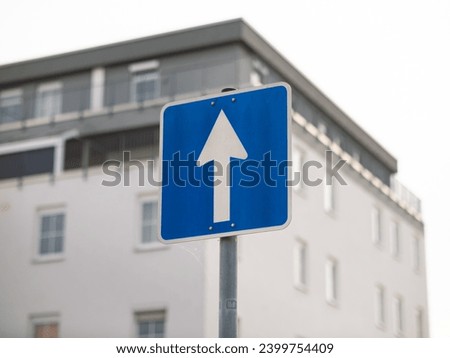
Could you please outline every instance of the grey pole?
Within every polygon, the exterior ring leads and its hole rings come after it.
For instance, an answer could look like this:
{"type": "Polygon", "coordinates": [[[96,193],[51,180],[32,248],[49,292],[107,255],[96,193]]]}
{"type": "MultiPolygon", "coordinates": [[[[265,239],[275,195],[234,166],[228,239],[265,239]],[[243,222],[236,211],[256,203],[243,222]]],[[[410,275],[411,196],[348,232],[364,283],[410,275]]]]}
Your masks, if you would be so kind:
{"type": "MultiPolygon", "coordinates": [[[[219,338],[237,338],[237,236],[220,237],[220,251],[219,298],[219,338]]],[[[235,88],[224,88],[221,92],[226,92],[235,90],[235,88]]]]}
{"type": "Polygon", "coordinates": [[[220,296],[219,309],[219,338],[237,338],[237,236],[220,237],[220,273],[219,277],[220,281],[220,287],[219,292],[220,296]]]}

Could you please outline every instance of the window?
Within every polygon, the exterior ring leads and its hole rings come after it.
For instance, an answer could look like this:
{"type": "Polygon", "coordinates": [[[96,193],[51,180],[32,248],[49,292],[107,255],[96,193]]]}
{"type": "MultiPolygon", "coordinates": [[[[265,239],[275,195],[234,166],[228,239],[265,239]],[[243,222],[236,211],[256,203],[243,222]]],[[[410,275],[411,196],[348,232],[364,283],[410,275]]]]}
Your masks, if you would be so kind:
{"type": "Polygon", "coordinates": [[[165,311],[149,311],[145,312],[136,313],[135,317],[137,326],[137,336],[140,338],[163,338],[165,335],[165,311]]]}
{"type": "Polygon", "coordinates": [[[159,128],[155,126],[143,127],[135,129],[96,135],[69,140],[66,142],[64,164],[65,169],[72,169],[81,168],[84,166],[100,166],[109,159],[113,159],[126,162],[130,160],[155,158],[158,156],[159,144],[159,128]],[[83,163],[83,150],[86,157],[83,163]],[[128,153],[124,153],[128,151],[130,155],[127,157],[128,153]]]}
{"type": "Polygon", "coordinates": [[[255,86],[259,86],[262,85],[269,74],[269,71],[266,66],[261,63],[262,62],[257,59],[253,59],[252,64],[253,69],[252,70],[250,74],[250,81],[251,85],[255,86]]]}
{"type": "Polygon", "coordinates": [[[380,285],[376,285],[375,290],[375,321],[376,325],[380,328],[384,328],[385,324],[385,291],[384,287],[380,285]]]}
{"type": "Polygon", "coordinates": [[[325,269],[326,297],[326,301],[331,304],[335,305],[337,301],[337,263],[335,259],[329,258],[326,262],[325,269]]]}
{"type": "Polygon", "coordinates": [[[65,215],[62,213],[48,213],[41,215],[40,226],[39,251],[38,249],[39,255],[44,255],[59,254],[63,252],[64,247],[64,227],[65,215]]]}
{"type": "Polygon", "coordinates": [[[238,338],[242,338],[242,333],[241,335],[242,330],[241,325],[242,327],[242,321],[241,317],[238,316],[237,318],[236,337],[238,338]]]}
{"type": "Polygon", "coordinates": [[[327,128],[325,124],[321,121],[319,121],[318,124],[317,128],[319,132],[320,133],[326,135],[327,133],[327,128]]]}
{"type": "Polygon", "coordinates": [[[353,149],[352,156],[355,161],[360,162],[360,153],[357,149],[353,149]]]}
{"type": "Polygon", "coordinates": [[[394,334],[397,336],[401,336],[403,331],[403,307],[402,298],[400,297],[394,297],[393,304],[393,314],[394,334]]]}
{"type": "Polygon", "coordinates": [[[15,89],[13,90],[9,90],[0,92],[0,124],[11,122],[18,121],[22,118],[22,91],[19,89],[15,89]]]}
{"type": "Polygon", "coordinates": [[[330,213],[334,210],[335,207],[334,192],[333,178],[331,178],[331,182],[327,183],[326,177],[323,183],[324,183],[324,208],[325,212],[330,213]]]}
{"type": "Polygon", "coordinates": [[[302,175],[303,155],[302,151],[298,147],[294,146],[293,148],[292,157],[292,174],[293,186],[294,190],[298,192],[302,189],[303,185],[302,175]]]}
{"type": "Polygon", "coordinates": [[[35,338],[59,338],[59,319],[58,315],[52,315],[40,315],[31,317],[31,336],[35,338]]]}
{"type": "Polygon", "coordinates": [[[415,272],[419,272],[420,270],[421,261],[420,258],[420,239],[417,237],[413,237],[412,244],[412,260],[413,268],[415,272]]]}
{"type": "Polygon", "coordinates": [[[390,231],[390,240],[391,246],[390,244],[391,249],[391,253],[394,258],[400,257],[399,256],[400,252],[399,231],[399,226],[397,222],[393,221],[391,222],[390,231]]]}
{"type": "Polygon", "coordinates": [[[339,134],[335,134],[333,137],[333,142],[340,147],[341,147],[341,136],[340,138],[339,134]]]}
{"type": "Polygon", "coordinates": [[[0,179],[16,178],[31,175],[47,173],[53,173],[54,169],[54,148],[50,147],[48,148],[43,148],[31,150],[23,152],[17,152],[0,155],[0,179]]]}
{"type": "Polygon", "coordinates": [[[91,85],[90,102],[92,110],[98,110],[104,107],[105,84],[105,68],[101,67],[97,67],[92,69],[91,74],[91,85]]]}
{"type": "Polygon", "coordinates": [[[34,329],[34,338],[58,338],[58,323],[43,323],[39,324],[35,324],[34,329]]]}
{"type": "Polygon", "coordinates": [[[255,69],[250,73],[250,81],[251,85],[256,86],[261,86],[263,82],[263,76],[261,72],[255,69]]]}
{"type": "Polygon", "coordinates": [[[132,82],[131,93],[131,97],[132,101],[137,102],[142,102],[150,99],[154,99],[159,96],[158,73],[153,70],[148,70],[150,71],[145,71],[133,73],[132,82]]]}
{"type": "Polygon", "coordinates": [[[40,85],[37,90],[36,105],[36,117],[50,117],[61,113],[62,101],[62,84],[59,82],[53,82],[40,85]]]}
{"type": "Polygon", "coordinates": [[[418,308],[415,310],[415,314],[416,332],[416,337],[418,338],[422,338],[424,337],[423,318],[423,310],[422,308],[418,308]]]}
{"type": "Polygon", "coordinates": [[[144,202],[142,205],[142,228],[141,243],[145,244],[157,242],[157,201],[151,201],[149,202],[144,202]]]}
{"type": "Polygon", "coordinates": [[[294,253],[294,286],[302,290],[305,290],[307,285],[307,244],[304,242],[299,240],[295,242],[294,253]]]}
{"type": "Polygon", "coordinates": [[[373,208],[372,213],[372,240],[375,245],[381,245],[381,229],[380,210],[377,208],[373,208]]]}

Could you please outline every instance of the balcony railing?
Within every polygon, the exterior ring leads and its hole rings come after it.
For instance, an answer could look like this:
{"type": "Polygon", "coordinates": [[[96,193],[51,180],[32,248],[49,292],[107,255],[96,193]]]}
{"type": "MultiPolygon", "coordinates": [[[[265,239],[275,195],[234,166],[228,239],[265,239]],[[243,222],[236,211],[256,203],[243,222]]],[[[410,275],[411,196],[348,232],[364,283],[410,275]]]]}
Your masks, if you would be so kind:
{"type": "Polygon", "coordinates": [[[40,119],[52,120],[67,114],[73,114],[112,108],[117,105],[129,103],[141,103],[151,99],[166,98],[170,100],[184,97],[188,95],[203,95],[216,92],[225,87],[238,86],[244,85],[239,77],[241,61],[248,61],[248,58],[241,57],[228,61],[213,62],[174,68],[169,70],[154,71],[154,76],[148,80],[148,84],[152,82],[150,87],[142,78],[138,81],[133,80],[133,74],[129,73],[125,80],[114,80],[113,76],[107,77],[104,85],[98,86],[93,86],[89,83],[77,86],[73,83],[62,78],[58,81],[62,83],[61,88],[52,99],[49,95],[40,97],[38,93],[22,93],[14,98],[0,99],[0,130],[16,129],[17,125],[21,123],[23,128],[32,122],[41,123],[46,121],[40,119]],[[94,104],[93,96],[101,96],[101,106],[94,104]]]}
{"type": "Polygon", "coordinates": [[[421,200],[402,184],[394,177],[396,176],[391,176],[391,181],[390,185],[391,189],[397,197],[400,202],[404,202],[407,206],[411,208],[420,214],[422,209],[421,200]]]}

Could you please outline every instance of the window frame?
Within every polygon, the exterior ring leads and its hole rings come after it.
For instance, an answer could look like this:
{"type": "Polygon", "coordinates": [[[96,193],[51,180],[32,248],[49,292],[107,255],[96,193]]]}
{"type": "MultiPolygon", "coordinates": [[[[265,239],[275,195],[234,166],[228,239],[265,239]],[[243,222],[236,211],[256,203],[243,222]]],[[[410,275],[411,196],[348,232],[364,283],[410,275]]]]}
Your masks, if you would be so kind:
{"type": "Polygon", "coordinates": [[[328,304],[332,306],[337,307],[339,298],[338,287],[338,262],[336,258],[332,257],[327,257],[325,264],[325,299],[328,304]]]}
{"type": "Polygon", "coordinates": [[[142,103],[148,101],[152,101],[157,99],[161,97],[161,78],[159,70],[159,60],[150,60],[131,64],[128,66],[130,77],[130,94],[129,98],[131,103],[142,103]],[[136,77],[140,74],[147,74],[152,75],[153,79],[151,79],[155,81],[155,94],[154,98],[149,98],[142,101],[137,101],[137,83],[140,81],[136,81],[136,77]]]}
{"type": "Polygon", "coordinates": [[[258,69],[253,69],[250,73],[249,81],[251,86],[256,87],[264,85],[262,80],[263,76],[260,71],[256,70],[258,69]]]}
{"type": "Polygon", "coordinates": [[[332,138],[333,139],[331,139],[334,144],[341,148],[342,148],[341,143],[342,143],[342,139],[340,135],[337,133],[335,133],[332,138]]]}
{"type": "Polygon", "coordinates": [[[269,69],[262,63],[260,59],[256,58],[252,58],[252,66],[249,79],[250,84],[255,87],[263,85],[266,81],[269,74],[269,69]]]}
{"type": "Polygon", "coordinates": [[[35,330],[37,325],[57,324],[57,331],[58,335],[54,338],[58,338],[61,337],[61,322],[60,315],[57,313],[44,313],[40,314],[34,314],[30,315],[29,320],[29,337],[32,338],[45,338],[43,337],[35,337],[35,330]]]}
{"type": "Polygon", "coordinates": [[[327,133],[328,129],[326,123],[322,120],[318,120],[317,125],[317,127],[318,133],[323,135],[327,136],[327,133]]]}
{"type": "Polygon", "coordinates": [[[331,180],[330,184],[327,184],[327,173],[323,181],[324,190],[323,188],[323,200],[324,210],[327,214],[331,215],[335,213],[336,207],[336,190],[333,178],[331,176],[331,180]]]}
{"type": "Polygon", "coordinates": [[[136,207],[135,234],[135,251],[142,252],[168,249],[170,245],[166,245],[160,242],[158,238],[159,218],[159,212],[158,197],[157,193],[152,192],[150,193],[142,193],[138,195],[136,207]],[[157,240],[149,242],[143,242],[142,239],[143,217],[143,209],[144,203],[154,202],[156,205],[156,230],[157,240]]]}
{"type": "Polygon", "coordinates": [[[353,160],[359,163],[361,162],[361,154],[359,150],[355,148],[353,148],[352,154],[351,156],[353,160]]]}
{"type": "Polygon", "coordinates": [[[293,191],[299,194],[304,192],[303,171],[303,166],[305,161],[304,159],[305,155],[305,151],[298,145],[294,144],[292,150],[292,180],[294,180],[295,176],[295,171],[298,170],[300,174],[300,182],[293,186],[293,191]]]}
{"type": "Polygon", "coordinates": [[[399,337],[403,336],[404,328],[404,305],[403,298],[399,295],[395,295],[392,302],[393,306],[392,305],[393,311],[393,317],[392,321],[393,325],[393,331],[395,336],[399,337]]]}
{"type": "Polygon", "coordinates": [[[3,122],[1,116],[0,119],[0,125],[5,124],[20,122],[23,118],[23,107],[24,101],[23,96],[23,92],[22,88],[12,88],[6,90],[0,91],[0,109],[10,107],[8,106],[3,107],[3,101],[7,99],[14,98],[19,98],[19,104],[21,111],[20,118],[12,120],[12,121],[3,122]]]}
{"type": "Polygon", "coordinates": [[[51,118],[56,116],[62,113],[63,107],[63,83],[60,81],[54,81],[50,82],[47,82],[39,84],[36,90],[35,95],[35,110],[34,112],[35,118],[51,118]],[[56,113],[46,114],[42,114],[42,108],[41,97],[42,93],[51,91],[59,91],[59,97],[57,103],[56,101],[56,106],[52,106],[56,109],[56,113]]]}
{"type": "Polygon", "coordinates": [[[294,283],[294,287],[300,290],[300,291],[307,292],[308,286],[308,246],[307,242],[299,238],[296,238],[294,244],[293,257],[294,283]]]}
{"type": "Polygon", "coordinates": [[[134,336],[137,338],[165,338],[167,335],[167,311],[164,309],[153,309],[151,310],[142,310],[134,312],[134,336]],[[155,329],[155,336],[151,337],[145,336],[140,336],[140,329],[139,325],[144,321],[160,321],[159,317],[162,317],[163,325],[162,337],[156,336],[156,326],[155,329]],[[146,316],[151,317],[146,319],[145,318],[146,316]],[[152,316],[155,317],[156,318],[152,318],[152,316]]]}
{"type": "Polygon", "coordinates": [[[378,206],[374,206],[372,207],[371,216],[371,237],[372,243],[376,246],[380,248],[382,247],[382,228],[381,211],[379,207],[378,206]]]}
{"type": "Polygon", "coordinates": [[[400,226],[398,221],[396,220],[392,220],[390,224],[389,232],[390,246],[390,250],[391,256],[395,259],[399,260],[401,256],[401,252],[400,231],[400,226]]]}
{"type": "Polygon", "coordinates": [[[386,327],[386,290],[384,286],[380,284],[376,284],[375,287],[375,297],[374,295],[375,302],[375,306],[374,304],[375,309],[374,314],[375,312],[375,325],[380,329],[384,330],[386,327]]]}
{"type": "Polygon", "coordinates": [[[416,307],[414,312],[415,316],[414,318],[415,320],[415,326],[416,338],[425,338],[425,334],[424,317],[424,310],[423,308],[419,306],[420,307],[416,307]]]}
{"type": "Polygon", "coordinates": [[[419,274],[421,271],[422,261],[421,244],[421,239],[418,235],[413,235],[412,238],[411,246],[412,246],[411,252],[412,266],[414,273],[419,274]]]}
{"type": "Polygon", "coordinates": [[[154,199],[146,200],[142,201],[141,210],[141,241],[140,239],[142,245],[148,245],[157,242],[158,228],[158,216],[157,212],[158,208],[158,201],[154,199]],[[150,240],[146,241],[146,238],[144,234],[144,228],[148,228],[152,231],[150,235],[150,240]],[[145,214],[146,206],[149,206],[151,211],[150,213],[150,217],[145,217],[144,212],[145,214]],[[152,239],[153,234],[154,234],[154,238],[152,239]]]}
{"type": "Polygon", "coordinates": [[[66,255],[67,249],[67,211],[65,205],[55,205],[51,206],[41,207],[36,210],[35,238],[33,252],[34,252],[33,263],[43,263],[60,261],[64,260],[66,255]],[[63,232],[62,245],[62,252],[55,252],[44,254],[42,254],[40,250],[42,229],[42,220],[44,216],[50,216],[57,215],[62,214],[64,218],[63,232]]]}

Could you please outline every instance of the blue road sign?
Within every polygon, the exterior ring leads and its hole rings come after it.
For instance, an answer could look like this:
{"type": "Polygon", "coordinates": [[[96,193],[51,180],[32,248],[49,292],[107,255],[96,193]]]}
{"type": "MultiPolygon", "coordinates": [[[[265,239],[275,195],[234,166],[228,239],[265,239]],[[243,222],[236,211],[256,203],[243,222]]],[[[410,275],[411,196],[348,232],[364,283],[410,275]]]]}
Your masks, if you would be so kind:
{"type": "Polygon", "coordinates": [[[285,228],[290,222],[290,189],[288,182],[290,175],[290,114],[291,98],[289,84],[280,83],[261,87],[222,93],[217,95],[170,103],[165,106],[161,112],[160,135],[160,145],[162,176],[159,205],[159,237],[165,243],[251,233],[285,228]]]}

